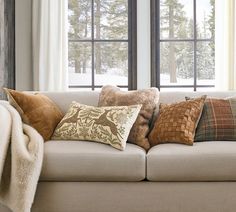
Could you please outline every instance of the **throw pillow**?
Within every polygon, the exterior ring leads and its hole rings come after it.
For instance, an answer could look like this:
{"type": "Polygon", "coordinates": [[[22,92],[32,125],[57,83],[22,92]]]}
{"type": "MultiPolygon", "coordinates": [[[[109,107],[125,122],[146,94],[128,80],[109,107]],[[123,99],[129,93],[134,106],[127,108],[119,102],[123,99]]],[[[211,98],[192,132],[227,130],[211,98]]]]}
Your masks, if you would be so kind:
{"type": "Polygon", "coordinates": [[[228,140],[236,140],[236,97],[232,98],[222,99],[211,98],[207,98],[204,104],[202,115],[197,128],[196,131],[195,137],[195,141],[205,141],[228,140]]]}
{"type": "Polygon", "coordinates": [[[132,91],[122,91],[118,88],[113,86],[104,86],[100,94],[99,101],[99,106],[119,106],[130,105],[141,104],[142,107],[136,121],[133,126],[131,130],[128,138],[128,142],[133,143],[142,147],[147,150],[151,147],[148,140],[148,132],[149,134],[151,120],[156,106],[159,100],[159,93],[158,89],[154,88],[132,91]]]}
{"type": "Polygon", "coordinates": [[[152,147],[158,144],[165,143],[178,143],[182,144],[193,145],[194,138],[197,125],[199,119],[201,115],[202,110],[206,96],[189,101],[185,101],[168,105],[164,104],[160,104],[160,108],[159,115],[154,125],[154,127],[149,135],[149,140],[152,147]]]}
{"type": "Polygon", "coordinates": [[[76,102],[73,102],[65,116],[58,125],[55,131],[52,139],[59,140],[83,140],[94,141],[102,143],[108,144],[120,150],[124,150],[125,148],[127,139],[131,128],[136,119],[141,108],[141,105],[126,106],[114,107],[98,107],[83,105],[76,102]]]}
{"type": "Polygon", "coordinates": [[[23,122],[33,127],[41,134],[45,141],[49,140],[51,137],[53,133],[55,128],[60,121],[63,117],[63,115],[58,106],[50,99],[46,96],[41,94],[30,94],[9,89],[4,88],[4,90],[7,94],[9,103],[14,107],[15,107],[21,116],[23,122]]]}

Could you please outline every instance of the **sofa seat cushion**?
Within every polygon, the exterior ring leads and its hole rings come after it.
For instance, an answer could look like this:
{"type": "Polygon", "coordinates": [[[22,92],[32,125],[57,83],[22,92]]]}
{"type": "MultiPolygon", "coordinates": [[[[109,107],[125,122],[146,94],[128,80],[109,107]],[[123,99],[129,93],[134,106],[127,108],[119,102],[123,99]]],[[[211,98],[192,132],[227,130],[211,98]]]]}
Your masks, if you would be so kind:
{"type": "Polygon", "coordinates": [[[236,142],[228,141],[212,141],[210,142],[196,142],[193,146],[189,146],[178,144],[164,144],[158,145],[150,149],[147,155],[147,179],[151,181],[236,181],[236,142]]]}
{"type": "Polygon", "coordinates": [[[127,144],[126,149],[122,151],[117,150],[110,146],[103,144],[86,141],[49,141],[44,144],[44,160],[40,180],[43,181],[140,181],[144,179],[146,170],[145,166],[146,162],[146,153],[142,148],[133,144],[127,144]]]}

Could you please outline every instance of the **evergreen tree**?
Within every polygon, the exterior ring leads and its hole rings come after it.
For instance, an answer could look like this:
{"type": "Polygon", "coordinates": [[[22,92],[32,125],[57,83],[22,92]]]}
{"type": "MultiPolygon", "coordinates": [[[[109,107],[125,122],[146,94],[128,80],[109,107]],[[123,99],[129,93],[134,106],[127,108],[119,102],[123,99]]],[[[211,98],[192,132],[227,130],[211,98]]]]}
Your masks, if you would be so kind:
{"type": "MultiPolygon", "coordinates": [[[[162,0],[161,3],[162,8],[161,13],[161,32],[162,36],[166,36],[170,39],[179,38],[186,38],[187,36],[187,29],[186,31],[187,20],[186,15],[183,9],[185,7],[177,0],[162,0]]],[[[164,69],[162,69],[164,73],[165,73],[167,69],[170,76],[170,82],[173,83],[177,82],[177,65],[176,58],[179,52],[179,51],[183,51],[173,42],[171,42],[167,45],[163,45],[161,58],[164,59],[166,54],[169,57],[165,59],[167,63],[161,63],[166,67],[161,67],[164,69]]]]}
{"type": "MultiPolygon", "coordinates": [[[[78,39],[91,37],[91,26],[89,26],[91,23],[91,5],[90,1],[86,1],[70,0],[69,3],[69,35],[68,35],[70,39],[78,39]]],[[[87,65],[90,61],[89,60],[91,53],[91,48],[86,44],[70,43],[69,50],[69,66],[75,67],[75,72],[78,73],[86,73],[86,69],[87,65]]]]}

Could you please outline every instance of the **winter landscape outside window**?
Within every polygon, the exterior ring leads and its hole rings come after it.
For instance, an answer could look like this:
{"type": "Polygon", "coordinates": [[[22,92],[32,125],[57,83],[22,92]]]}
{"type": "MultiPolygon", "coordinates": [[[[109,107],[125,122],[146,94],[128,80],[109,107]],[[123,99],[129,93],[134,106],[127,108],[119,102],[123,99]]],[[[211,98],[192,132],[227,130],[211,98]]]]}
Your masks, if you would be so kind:
{"type": "Polygon", "coordinates": [[[189,91],[194,90],[202,90],[214,88],[215,80],[215,0],[151,0],[151,35],[152,48],[151,53],[152,79],[151,84],[163,90],[171,90],[176,89],[189,91]]]}
{"type": "Polygon", "coordinates": [[[69,35],[69,87],[76,89],[84,89],[93,90],[101,88],[103,85],[110,84],[116,85],[123,88],[136,89],[136,26],[136,0],[118,0],[114,1],[110,0],[69,0],[69,35]]]}

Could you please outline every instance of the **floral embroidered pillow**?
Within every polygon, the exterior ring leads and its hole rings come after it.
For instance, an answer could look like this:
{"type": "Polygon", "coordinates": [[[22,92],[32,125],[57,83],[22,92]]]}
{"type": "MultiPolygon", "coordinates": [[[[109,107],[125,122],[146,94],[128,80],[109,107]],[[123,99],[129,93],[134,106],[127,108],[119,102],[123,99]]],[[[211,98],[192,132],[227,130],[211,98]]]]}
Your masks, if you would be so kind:
{"type": "Polygon", "coordinates": [[[52,139],[57,140],[82,140],[93,141],[111,145],[111,146],[120,150],[124,150],[129,133],[138,115],[142,105],[122,106],[102,107],[98,107],[83,105],[73,101],[68,111],[64,117],[58,125],[53,135],[52,139]]]}

